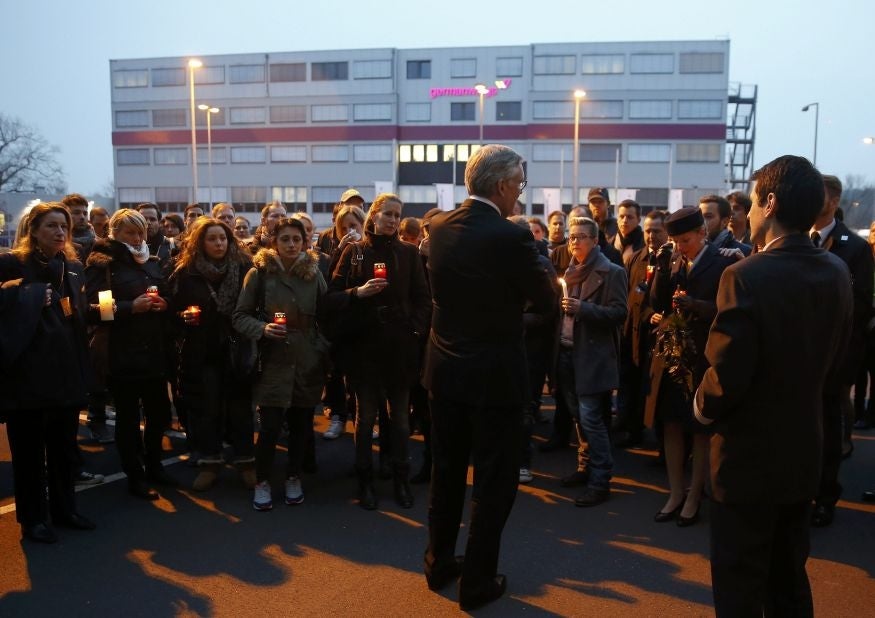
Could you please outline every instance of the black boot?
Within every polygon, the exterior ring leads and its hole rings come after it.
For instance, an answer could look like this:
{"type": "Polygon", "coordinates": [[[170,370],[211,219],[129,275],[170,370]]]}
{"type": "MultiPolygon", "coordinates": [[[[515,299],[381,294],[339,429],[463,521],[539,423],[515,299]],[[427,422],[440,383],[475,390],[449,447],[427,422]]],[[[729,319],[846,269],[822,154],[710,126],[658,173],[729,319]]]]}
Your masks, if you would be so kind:
{"type": "Polygon", "coordinates": [[[355,467],[358,478],[359,488],[359,506],[366,510],[377,510],[378,504],[374,484],[372,467],[364,468],[355,467]]]}
{"type": "Polygon", "coordinates": [[[406,509],[413,506],[414,499],[408,482],[409,472],[409,464],[397,464],[393,467],[394,489],[395,499],[399,506],[406,509]]]}

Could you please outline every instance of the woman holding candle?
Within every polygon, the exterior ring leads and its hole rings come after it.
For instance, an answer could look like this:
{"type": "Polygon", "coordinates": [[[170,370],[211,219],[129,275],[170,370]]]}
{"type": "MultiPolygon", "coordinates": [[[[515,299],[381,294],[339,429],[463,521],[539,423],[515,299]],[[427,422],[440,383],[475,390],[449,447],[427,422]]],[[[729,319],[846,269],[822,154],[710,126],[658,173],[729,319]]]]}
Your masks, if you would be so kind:
{"type": "Polygon", "coordinates": [[[0,390],[0,419],[6,422],[12,461],[17,520],[26,539],[51,544],[58,539],[46,519],[50,512],[53,525],[87,530],[95,525],[76,511],[73,476],[78,466],[76,440],[79,410],[87,405],[88,363],[85,320],[87,308],[83,287],[83,272],[72,243],[72,221],[68,210],[60,203],[48,202],[33,206],[15,249],[10,253],[0,255],[0,390]]]}
{"type": "Polygon", "coordinates": [[[233,235],[231,228],[214,218],[200,218],[193,225],[170,280],[173,297],[170,310],[179,317],[179,366],[177,374],[180,393],[189,406],[189,422],[192,428],[193,450],[201,455],[198,460],[199,472],[193,483],[193,490],[204,491],[213,486],[223,465],[222,448],[223,438],[230,442],[234,454],[233,461],[240,471],[244,484],[251,490],[255,484],[253,432],[254,428],[250,387],[233,374],[230,364],[231,354],[232,318],[245,276],[251,266],[250,257],[233,235]]]}
{"type": "Polygon", "coordinates": [[[409,387],[419,370],[419,335],[426,330],[431,301],[417,247],[400,241],[397,233],[402,207],[401,198],[392,194],[381,194],[372,202],[365,224],[365,240],[348,245],[343,251],[329,285],[330,308],[346,323],[356,325],[356,329],[340,352],[342,365],[352,384],[359,406],[355,432],[356,452],[356,469],[359,481],[359,505],[370,511],[378,506],[373,482],[372,434],[380,400],[387,399],[390,422],[395,499],[402,508],[411,508],[413,499],[408,482],[409,468],[408,454],[409,424],[408,413],[409,387]]]}
{"type": "Polygon", "coordinates": [[[123,470],[127,476],[129,493],[144,500],[155,500],[159,496],[146,482],[169,486],[178,485],[177,481],[166,473],[161,462],[163,433],[170,425],[171,412],[167,391],[166,315],[168,304],[164,297],[164,279],[158,259],[150,256],[145,240],[147,225],[142,215],[134,210],[122,209],[113,214],[109,222],[109,238],[96,241],[88,260],[85,272],[88,298],[92,305],[91,320],[100,325],[93,341],[105,341],[107,346],[106,376],[116,407],[116,442],[123,470]],[[107,322],[104,309],[110,295],[117,308],[112,320],[107,322]],[[146,430],[140,433],[140,401],[146,430]],[[158,288],[158,295],[150,295],[147,290],[153,286],[158,288]]]}
{"type": "Polygon", "coordinates": [[[308,437],[312,429],[315,406],[319,403],[328,367],[328,343],[318,331],[316,320],[317,309],[327,286],[318,268],[318,252],[304,249],[305,227],[299,219],[282,218],[273,229],[270,248],[263,249],[255,256],[252,269],[246,274],[240,296],[233,314],[233,327],[244,336],[261,340],[261,372],[253,386],[252,399],[258,407],[260,419],[259,437],[255,449],[256,482],[252,505],[256,510],[263,511],[272,509],[270,478],[275,456],[276,444],[283,422],[287,423],[289,431],[288,456],[285,477],[285,501],[287,505],[299,505],[305,500],[300,477],[308,437]]]}

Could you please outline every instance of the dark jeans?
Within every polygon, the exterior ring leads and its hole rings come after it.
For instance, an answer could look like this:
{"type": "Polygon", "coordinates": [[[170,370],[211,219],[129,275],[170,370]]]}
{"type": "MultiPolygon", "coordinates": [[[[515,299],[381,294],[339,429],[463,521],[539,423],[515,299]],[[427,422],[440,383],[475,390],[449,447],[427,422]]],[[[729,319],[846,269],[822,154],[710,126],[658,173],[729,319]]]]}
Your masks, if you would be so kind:
{"type": "Polygon", "coordinates": [[[204,365],[201,377],[203,387],[201,399],[190,401],[190,421],[194,428],[194,447],[201,457],[200,461],[204,463],[219,463],[221,459],[223,437],[229,441],[233,449],[235,462],[248,462],[254,459],[254,421],[248,392],[235,384],[228,384],[227,380],[220,368],[208,365],[204,365]]]}
{"type": "Polygon", "coordinates": [[[143,462],[147,469],[161,469],[162,444],[163,434],[169,427],[171,418],[170,405],[167,393],[167,381],[163,378],[149,378],[147,379],[110,379],[110,389],[114,399],[116,411],[116,442],[122,468],[129,480],[140,480],[144,478],[143,462]],[[141,400],[145,428],[143,434],[140,433],[140,404],[141,400]]]}
{"type": "Polygon", "coordinates": [[[314,407],[292,407],[286,409],[266,406],[259,407],[260,429],[257,443],[255,448],[256,476],[258,481],[269,481],[275,458],[277,441],[282,427],[283,419],[287,423],[289,432],[288,441],[288,460],[286,470],[286,477],[300,475],[305,454],[308,436],[312,430],[314,407]]]}
{"type": "MultiPolygon", "coordinates": [[[[377,384],[363,382],[354,386],[358,403],[358,414],[355,426],[356,467],[363,470],[373,467],[372,451],[373,433],[381,398],[386,400],[389,423],[391,462],[395,465],[407,465],[409,457],[408,450],[408,442],[410,437],[409,422],[409,387],[400,385],[390,385],[383,389],[377,384]]],[[[385,432],[381,431],[381,442],[384,441],[385,432]]]]}
{"type": "Polygon", "coordinates": [[[39,409],[14,412],[8,415],[6,424],[12,462],[17,522],[28,527],[48,520],[49,506],[53,517],[63,519],[75,512],[74,473],[77,467],[77,447],[76,440],[79,411],[75,409],[39,409]]]}
{"type": "Polygon", "coordinates": [[[787,505],[768,505],[758,504],[728,505],[716,502],[711,502],[710,519],[712,586],[717,617],[791,616],[798,617],[813,616],[812,596],[805,566],[810,550],[809,527],[811,507],[809,502],[787,505]]]}
{"type": "Polygon", "coordinates": [[[469,460],[473,460],[474,476],[469,529],[460,589],[473,592],[482,589],[496,574],[502,532],[515,500],[519,477],[519,447],[522,406],[480,408],[433,398],[431,402],[433,467],[428,509],[429,541],[425,556],[425,571],[427,575],[447,568],[454,563],[455,549],[465,500],[469,460]]]}

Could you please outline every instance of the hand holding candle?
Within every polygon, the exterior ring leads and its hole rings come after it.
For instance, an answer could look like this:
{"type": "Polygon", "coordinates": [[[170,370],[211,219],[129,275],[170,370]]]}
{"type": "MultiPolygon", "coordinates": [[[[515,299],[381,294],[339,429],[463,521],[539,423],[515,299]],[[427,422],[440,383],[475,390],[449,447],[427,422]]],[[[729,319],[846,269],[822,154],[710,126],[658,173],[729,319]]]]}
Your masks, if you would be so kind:
{"type": "Polygon", "coordinates": [[[146,290],[146,294],[152,299],[156,299],[159,295],[159,291],[157,286],[149,286],[146,290]]]}
{"type": "Polygon", "coordinates": [[[283,325],[287,325],[287,320],[285,312],[276,312],[274,315],[274,324],[283,325]]]}
{"type": "Polygon", "coordinates": [[[182,316],[185,321],[187,325],[194,326],[200,326],[200,318],[201,310],[199,306],[194,305],[188,307],[182,312],[182,316]]]}
{"type": "Polygon", "coordinates": [[[563,298],[568,298],[568,289],[567,284],[563,277],[558,279],[562,289],[562,294],[563,298]]]}
{"type": "Polygon", "coordinates": [[[374,264],[374,278],[381,279],[387,279],[387,268],[385,263],[378,262],[374,264]]]}

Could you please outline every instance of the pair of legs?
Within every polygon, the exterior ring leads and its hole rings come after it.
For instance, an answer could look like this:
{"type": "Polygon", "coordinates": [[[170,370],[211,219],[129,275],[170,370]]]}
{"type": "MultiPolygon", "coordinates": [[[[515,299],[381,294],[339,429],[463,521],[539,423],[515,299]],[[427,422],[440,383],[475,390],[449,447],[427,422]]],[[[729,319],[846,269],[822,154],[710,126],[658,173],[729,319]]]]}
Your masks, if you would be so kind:
{"type": "Polygon", "coordinates": [[[686,460],[685,431],[682,423],[667,420],[663,425],[663,441],[670,492],[669,498],[661,510],[666,513],[673,511],[683,503],[681,517],[692,518],[698,511],[709,469],[709,451],[710,437],[703,433],[693,434],[692,465],[692,475],[688,494],[684,496],[686,486],[684,469],[686,460]]]}
{"type": "Polygon", "coordinates": [[[200,455],[199,463],[221,463],[223,437],[228,439],[234,451],[234,461],[240,463],[254,461],[254,445],[253,441],[254,427],[251,403],[245,388],[227,382],[227,378],[219,367],[204,365],[202,370],[198,397],[186,397],[192,404],[190,411],[190,421],[194,428],[194,441],[195,449],[200,455]]]}
{"type": "Polygon", "coordinates": [[[283,421],[287,423],[289,431],[288,444],[288,458],[285,477],[300,476],[309,434],[312,430],[314,407],[292,407],[288,408],[259,406],[260,427],[258,439],[255,448],[256,474],[257,482],[269,481],[275,458],[277,441],[281,430],[283,421]]]}
{"type": "Polygon", "coordinates": [[[110,387],[116,407],[116,443],[120,458],[122,468],[130,481],[142,481],[147,474],[161,471],[162,440],[164,433],[169,427],[171,418],[170,405],[167,393],[167,383],[164,378],[126,379],[115,378],[110,381],[110,387]],[[140,429],[140,405],[141,401],[145,428],[141,435],[140,429]],[[141,462],[145,462],[145,472],[141,462]]]}
{"type": "Polygon", "coordinates": [[[424,568],[427,578],[449,570],[455,562],[455,549],[465,500],[469,460],[473,461],[474,475],[470,524],[460,584],[460,596],[476,595],[492,583],[496,575],[501,535],[515,499],[519,477],[519,447],[522,407],[479,407],[433,398],[431,402],[432,421],[433,474],[428,507],[429,536],[424,568]]]}
{"type": "MultiPolygon", "coordinates": [[[[365,381],[355,385],[356,398],[358,402],[358,413],[355,425],[356,468],[362,471],[372,469],[373,465],[372,451],[373,443],[373,429],[377,418],[381,400],[386,400],[389,423],[390,458],[393,466],[409,466],[408,442],[410,437],[409,420],[409,389],[406,385],[390,384],[385,386],[365,381]]],[[[386,438],[381,428],[380,439],[382,444],[386,438]]]]}

